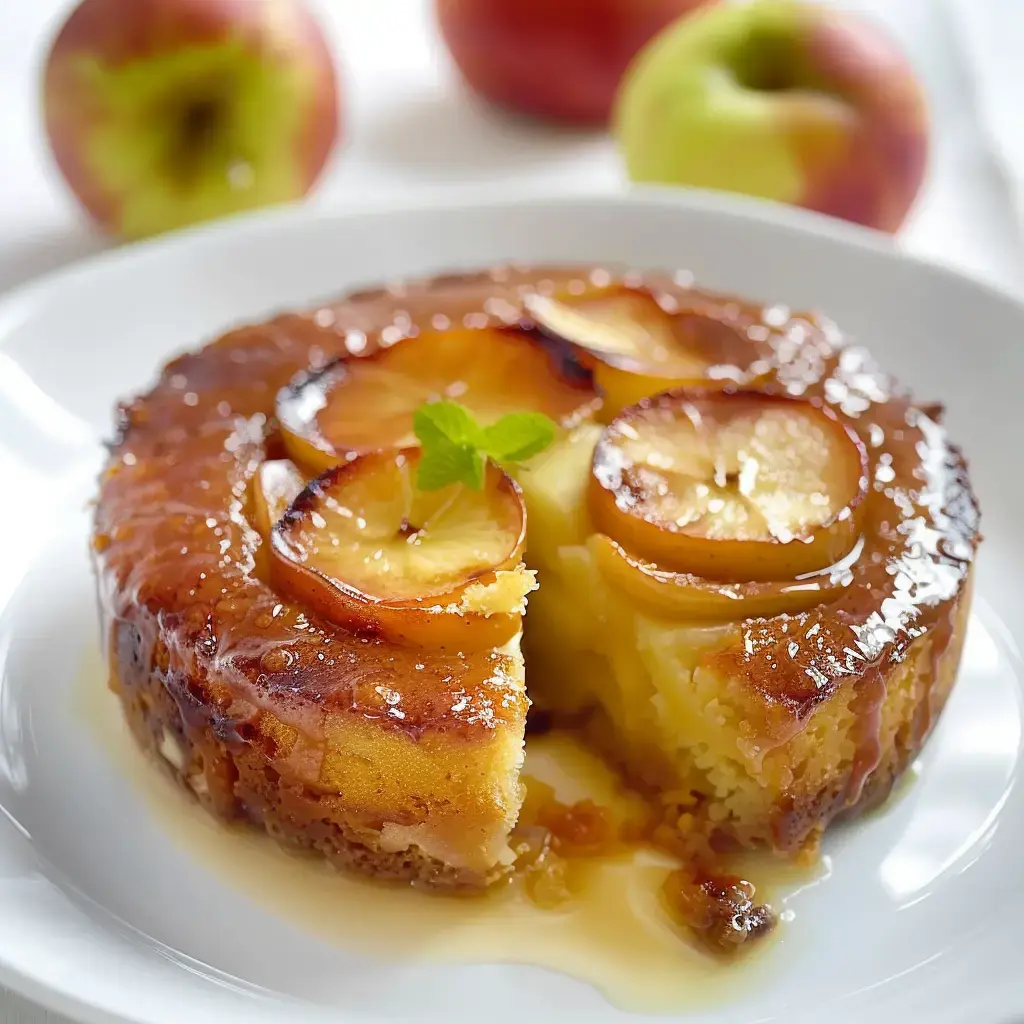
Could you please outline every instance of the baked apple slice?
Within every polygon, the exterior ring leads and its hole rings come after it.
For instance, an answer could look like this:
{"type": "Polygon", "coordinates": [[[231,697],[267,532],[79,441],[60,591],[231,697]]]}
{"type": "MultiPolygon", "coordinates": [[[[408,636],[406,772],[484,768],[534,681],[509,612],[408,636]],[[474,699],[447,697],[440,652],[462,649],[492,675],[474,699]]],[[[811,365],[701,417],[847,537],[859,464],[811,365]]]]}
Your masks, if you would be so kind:
{"type": "Polygon", "coordinates": [[[330,469],[307,485],[272,531],[271,581],[282,591],[329,620],[357,630],[419,645],[465,650],[504,645],[518,633],[527,593],[534,588],[534,577],[521,563],[525,534],[525,510],[519,487],[499,468],[488,464],[482,490],[456,484],[430,492],[415,485],[420,448],[367,453],[330,469]]]}
{"type": "Polygon", "coordinates": [[[649,395],[680,386],[722,387],[750,383],[761,373],[756,346],[735,326],[696,311],[665,312],[648,293],[622,288],[580,297],[551,297],[533,293],[523,301],[532,320],[543,333],[570,345],[583,365],[591,370],[596,387],[603,394],[605,414],[613,414],[649,395]]]}
{"type": "Polygon", "coordinates": [[[305,479],[291,460],[267,460],[259,466],[251,481],[251,516],[253,524],[264,541],[269,541],[273,526],[280,521],[293,501],[305,487],[305,479]]]}
{"type": "Polygon", "coordinates": [[[858,438],[841,423],[829,407],[820,402],[758,392],[689,389],[654,396],[626,410],[605,429],[595,449],[588,502],[597,527],[631,553],[663,570],[689,573],[712,580],[769,581],[790,579],[830,567],[852,550],[860,534],[867,480],[866,450],[858,438]]]}
{"type": "Polygon", "coordinates": [[[467,407],[481,426],[487,426],[509,412],[540,411],[559,424],[572,427],[600,404],[589,381],[567,379],[557,373],[547,352],[521,332],[488,329],[453,328],[445,331],[427,331],[366,357],[341,359],[279,394],[276,409],[289,455],[302,465],[318,472],[358,454],[379,449],[412,446],[418,443],[413,430],[413,412],[423,404],[450,398],[467,407]]]}
{"type": "Polygon", "coordinates": [[[837,598],[853,578],[840,562],[832,572],[827,571],[787,581],[759,581],[726,582],[712,580],[691,574],[664,570],[651,563],[631,555],[620,545],[603,534],[593,534],[587,542],[599,571],[612,588],[626,596],[654,617],[670,620],[701,622],[725,622],[751,618],[765,618],[812,609],[837,598]]]}
{"type": "Polygon", "coordinates": [[[269,576],[269,544],[273,527],[283,516],[292,502],[304,488],[305,480],[295,464],[286,459],[275,459],[260,464],[250,483],[247,511],[250,522],[263,540],[254,553],[256,575],[265,581],[269,576]]]}

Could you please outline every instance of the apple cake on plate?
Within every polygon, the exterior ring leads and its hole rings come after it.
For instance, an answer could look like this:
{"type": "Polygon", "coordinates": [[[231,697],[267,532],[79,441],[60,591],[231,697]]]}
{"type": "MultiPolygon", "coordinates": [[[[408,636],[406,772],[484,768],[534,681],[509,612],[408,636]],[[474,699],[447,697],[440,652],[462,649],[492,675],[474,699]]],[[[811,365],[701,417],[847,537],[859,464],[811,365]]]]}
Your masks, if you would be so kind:
{"type": "Polygon", "coordinates": [[[94,547],[111,680],[135,735],[219,818],[249,821],[285,842],[321,851],[338,865],[437,887],[482,888],[515,868],[527,708],[545,725],[577,729],[649,799],[649,835],[703,864],[740,847],[806,853],[836,816],[877,803],[920,749],[951,691],[964,635],[979,517],[962,456],[941,427],[941,409],[920,404],[824,318],[695,290],[684,275],[620,273],[601,268],[501,268],[361,291],[330,305],[239,328],[166,366],[150,391],[123,405],[96,507],[94,547]],[[539,422],[553,425],[541,444],[516,432],[539,422]]]}

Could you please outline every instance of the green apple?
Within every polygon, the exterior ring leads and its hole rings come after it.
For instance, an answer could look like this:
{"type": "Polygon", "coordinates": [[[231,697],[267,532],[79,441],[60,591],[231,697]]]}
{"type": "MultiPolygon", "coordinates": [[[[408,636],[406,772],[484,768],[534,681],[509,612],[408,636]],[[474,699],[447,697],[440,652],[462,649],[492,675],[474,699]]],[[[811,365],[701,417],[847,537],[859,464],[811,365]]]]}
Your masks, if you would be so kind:
{"type": "Polygon", "coordinates": [[[744,5],[721,5],[699,12],[667,29],[639,54],[626,75],[616,101],[614,127],[630,178],[637,181],[677,184],[740,192],[801,206],[887,231],[898,230],[919,191],[927,163],[928,127],[924,94],[904,56],[880,30],[865,20],[833,8],[789,0],[758,0],[744,5]]]}
{"type": "Polygon", "coordinates": [[[239,211],[298,198],[308,191],[320,173],[338,136],[338,91],[332,59],[323,36],[308,11],[295,0],[84,0],[71,14],[54,41],[44,68],[43,101],[46,131],[57,166],[84,208],[110,233],[125,238],[138,238],[239,211]]]}

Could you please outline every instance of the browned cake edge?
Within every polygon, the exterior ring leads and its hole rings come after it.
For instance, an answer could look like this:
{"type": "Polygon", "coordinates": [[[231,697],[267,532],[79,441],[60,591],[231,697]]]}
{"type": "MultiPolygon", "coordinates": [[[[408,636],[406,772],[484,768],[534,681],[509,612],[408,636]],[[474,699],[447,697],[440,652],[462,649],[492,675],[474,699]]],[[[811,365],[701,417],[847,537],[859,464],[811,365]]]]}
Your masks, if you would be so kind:
{"type": "Polygon", "coordinates": [[[253,744],[232,744],[218,737],[211,704],[204,707],[186,727],[179,705],[164,683],[153,650],[133,623],[121,620],[109,628],[109,685],[118,697],[132,733],[142,750],[217,818],[229,823],[246,823],[263,829],[283,847],[318,852],[335,866],[386,881],[419,884],[433,889],[477,890],[487,886],[507,870],[500,865],[488,874],[453,866],[426,854],[416,844],[400,850],[385,849],[382,832],[346,812],[342,799],[332,794],[321,794],[284,779],[253,744]]]}

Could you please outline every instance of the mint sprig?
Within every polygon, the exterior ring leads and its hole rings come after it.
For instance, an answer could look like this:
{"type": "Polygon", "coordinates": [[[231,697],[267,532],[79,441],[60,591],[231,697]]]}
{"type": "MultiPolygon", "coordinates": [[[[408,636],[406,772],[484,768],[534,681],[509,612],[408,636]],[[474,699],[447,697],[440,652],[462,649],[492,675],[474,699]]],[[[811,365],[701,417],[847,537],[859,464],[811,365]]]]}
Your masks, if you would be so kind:
{"type": "Polygon", "coordinates": [[[437,490],[453,483],[462,483],[474,489],[483,489],[487,459],[504,466],[526,460],[547,448],[554,441],[556,426],[546,415],[536,412],[519,412],[507,414],[489,426],[481,427],[468,409],[457,402],[447,400],[421,405],[414,414],[413,427],[422,447],[417,476],[417,486],[424,491],[437,490]]]}

